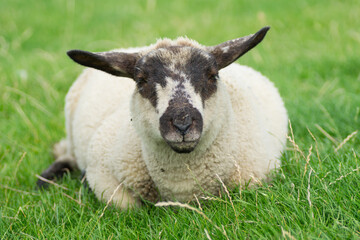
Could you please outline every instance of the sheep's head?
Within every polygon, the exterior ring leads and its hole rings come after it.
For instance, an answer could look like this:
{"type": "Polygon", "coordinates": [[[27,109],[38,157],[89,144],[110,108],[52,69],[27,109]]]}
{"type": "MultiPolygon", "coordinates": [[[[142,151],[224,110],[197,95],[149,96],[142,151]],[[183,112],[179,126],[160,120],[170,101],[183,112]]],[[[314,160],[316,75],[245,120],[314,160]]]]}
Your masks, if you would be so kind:
{"type": "Polygon", "coordinates": [[[158,120],[159,128],[156,135],[161,138],[175,151],[179,153],[188,153],[194,150],[201,138],[204,126],[203,118],[205,102],[217,92],[218,71],[230,64],[261,42],[270,27],[266,27],[254,34],[225,42],[215,46],[205,47],[193,41],[181,38],[175,41],[163,40],[141,52],[130,53],[114,51],[110,52],[94,53],[78,50],[72,50],[67,53],[74,61],[82,65],[95,68],[117,76],[129,77],[135,80],[137,84],[137,90],[135,94],[139,94],[144,99],[153,107],[158,120]]]}

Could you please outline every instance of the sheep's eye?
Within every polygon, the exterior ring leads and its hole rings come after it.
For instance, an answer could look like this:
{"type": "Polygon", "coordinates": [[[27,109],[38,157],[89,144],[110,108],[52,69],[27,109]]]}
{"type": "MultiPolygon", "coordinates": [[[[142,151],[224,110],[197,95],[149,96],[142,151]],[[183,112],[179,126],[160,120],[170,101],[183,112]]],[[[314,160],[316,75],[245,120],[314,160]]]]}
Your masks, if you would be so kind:
{"type": "Polygon", "coordinates": [[[136,79],[136,83],[141,85],[142,84],[148,83],[147,82],[147,80],[143,77],[139,77],[136,79]]]}
{"type": "Polygon", "coordinates": [[[209,82],[214,83],[215,83],[218,77],[218,74],[211,74],[208,79],[209,82]]]}

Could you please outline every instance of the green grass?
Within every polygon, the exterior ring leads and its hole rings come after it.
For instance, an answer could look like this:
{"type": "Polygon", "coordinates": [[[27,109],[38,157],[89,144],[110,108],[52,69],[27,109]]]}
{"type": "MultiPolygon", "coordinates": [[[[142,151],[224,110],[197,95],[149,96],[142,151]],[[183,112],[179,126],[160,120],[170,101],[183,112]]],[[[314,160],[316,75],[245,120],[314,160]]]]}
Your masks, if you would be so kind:
{"type": "Polygon", "coordinates": [[[205,239],[209,237],[213,239],[360,239],[360,133],[355,133],[339,150],[335,150],[347,136],[360,128],[360,6],[357,0],[338,1],[334,0],[302,1],[233,0],[171,1],[162,0],[134,1],[69,1],[5,0],[0,3],[0,239],[30,238],[39,239],[205,239]],[[259,70],[276,83],[286,104],[298,149],[290,141],[282,159],[283,164],[270,185],[265,184],[255,189],[232,190],[229,196],[223,192],[221,197],[210,200],[200,200],[202,211],[196,203],[191,203],[200,213],[183,207],[156,207],[150,204],[138,210],[122,212],[97,201],[94,195],[85,191],[77,178],[67,176],[60,184],[68,190],[53,186],[46,192],[35,191],[36,176],[53,161],[50,151],[52,144],[65,136],[63,111],[65,94],[82,68],[69,60],[65,54],[66,50],[77,48],[94,51],[100,51],[121,47],[139,46],[152,43],[158,38],[185,35],[202,43],[210,45],[255,32],[266,24],[272,27],[265,41],[238,61],[259,70]]]}

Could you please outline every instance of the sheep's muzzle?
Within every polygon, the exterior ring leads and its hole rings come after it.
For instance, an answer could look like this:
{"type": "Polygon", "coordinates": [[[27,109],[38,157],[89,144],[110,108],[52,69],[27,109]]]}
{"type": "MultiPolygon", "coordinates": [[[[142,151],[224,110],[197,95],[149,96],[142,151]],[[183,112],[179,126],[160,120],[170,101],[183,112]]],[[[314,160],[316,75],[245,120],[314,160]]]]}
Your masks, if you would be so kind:
{"type": "Polygon", "coordinates": [[[162,136],[166,142],[175,152],[180,153],[189,153],[193,151],[197,145],[200,139],[202,132],[203,124],[203,120],[200,112],[190,104],[182,104],[181,107],[177,106],[169,105],[169,106],[160,119],[160,131],[162,136]]]}

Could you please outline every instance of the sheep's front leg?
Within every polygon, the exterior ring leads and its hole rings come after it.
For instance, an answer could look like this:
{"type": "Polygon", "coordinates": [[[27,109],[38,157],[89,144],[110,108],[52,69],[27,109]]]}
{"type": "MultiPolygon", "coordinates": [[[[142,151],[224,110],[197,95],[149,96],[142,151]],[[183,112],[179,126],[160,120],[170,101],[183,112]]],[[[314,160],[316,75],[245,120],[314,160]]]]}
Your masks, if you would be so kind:
{"type": "Polygon", "coordinates": [[[101,168],[88,167],[86,170],[86,178],[88,182],[90,187],[97,197],[97,198],[107,202],[111,199],[111,204],[114,204],[115,206],[124,210],[129,208],[138,207],[141,205],[140,199],[135,198],[129,190],[120,182],[111,174],[109,170],[99,167],[101,168]]]}

